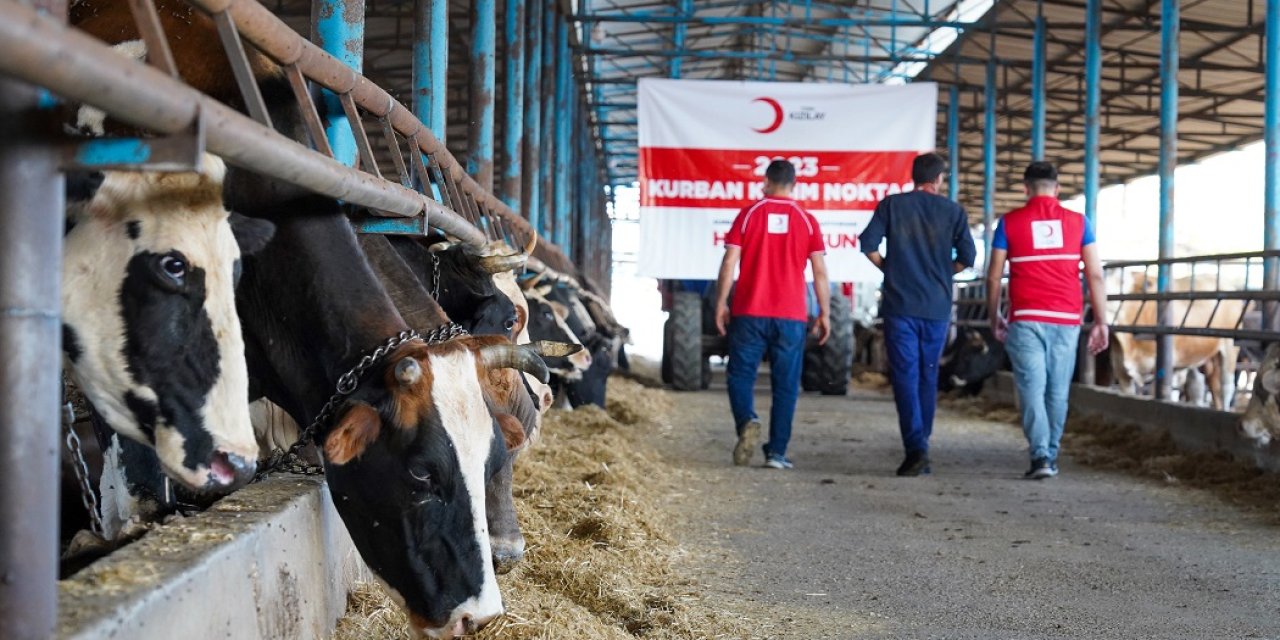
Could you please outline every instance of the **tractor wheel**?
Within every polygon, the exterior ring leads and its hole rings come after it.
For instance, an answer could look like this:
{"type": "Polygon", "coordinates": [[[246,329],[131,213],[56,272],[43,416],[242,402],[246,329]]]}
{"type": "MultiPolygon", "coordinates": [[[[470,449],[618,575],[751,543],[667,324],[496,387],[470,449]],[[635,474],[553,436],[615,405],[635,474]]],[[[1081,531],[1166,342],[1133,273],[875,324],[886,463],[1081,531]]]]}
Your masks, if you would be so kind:
{"type": "Polygon", "coordinates": [[[669,318],[668,351],[667,359],[670,364],[671,384],[675,390],[694,391],[702,388],[704,358],[702,352],[702,299],[698,294],[690,292],[677,292],[673,297],[669,318]]]}
{"type": "Polygon", "coordinates": [[[854,344],[852,311],[849,300],[841,294],[837,293],[832,295],[830,303],[831,311],[831,332],[826,344],[819,346],[815,345],[806,350],[802,381],[802,387],[807,391],[818,391],[824,395],[843,395],[847,394],[852,372],[852,367],[854,344]]]}

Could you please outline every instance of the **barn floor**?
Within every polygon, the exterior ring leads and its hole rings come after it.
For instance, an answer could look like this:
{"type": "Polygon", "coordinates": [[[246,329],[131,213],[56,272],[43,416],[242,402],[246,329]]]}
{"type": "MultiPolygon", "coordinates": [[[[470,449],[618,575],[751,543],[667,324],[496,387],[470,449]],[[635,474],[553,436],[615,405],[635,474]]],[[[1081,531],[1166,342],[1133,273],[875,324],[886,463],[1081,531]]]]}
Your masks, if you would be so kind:
{"type": "MultiPolygon", "coordinates": [[[[1280,638],[1280,541],[1276,514],[1241,510],[1206,492],[1082,466],[1066,454],[1060,478],[1039,482],[1023,480],[1025,443],[1017,427],[941,409],[933,440],[933,477],[897,478],[892,474],[902,458],[894,408],[888,393],[855,389],[849,397],[802,397],[790,452],[796,471],[731,467],[732,428],[722,380],[708,392],[673,395],[673,424],[654,438],[672,464],[688,470],[690,483],[668,503],[682,517],[677,540],[691,552],[685,562],[716,607],[743,615],[760,638],[1280,638]]],[[[757,411],[767,416],[768,393],[759,393],[757,411]]]]}

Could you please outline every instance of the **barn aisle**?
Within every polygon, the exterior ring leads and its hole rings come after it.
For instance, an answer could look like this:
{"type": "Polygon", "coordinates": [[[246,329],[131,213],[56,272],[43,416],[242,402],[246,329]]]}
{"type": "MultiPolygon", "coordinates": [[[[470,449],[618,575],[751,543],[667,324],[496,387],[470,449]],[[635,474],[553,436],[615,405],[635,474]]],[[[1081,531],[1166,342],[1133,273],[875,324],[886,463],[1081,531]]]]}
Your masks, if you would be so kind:
{"type": "MultiPolygon", "coordinates": [[[[690,550],[686,563],[697,576],[710,600],[749,619],[760,638],[1280,638],[1280,541],[1275,514],[1246,513],[1205,492],[1085,467],[1066,456],[1060,478],[1041,482],[1023,480],[1025,444],[1017,427],[941,409],[933,440],[933,477],[899,478],[892,475],[901,457],[894,408],[887,394],[862,389],[840,398],[806,395],[801,399],[790,456],[798,467],[793,471],[731,467],[732,430],[722,382],[707,392],[673,395],[674,423],[657,437],[657,447],[691,475],[688,487],[670,502],[683,518],[678,541],[690,550]]],[[[768,393],[758,395],[762,415],[767,415],[768,393]]]]}

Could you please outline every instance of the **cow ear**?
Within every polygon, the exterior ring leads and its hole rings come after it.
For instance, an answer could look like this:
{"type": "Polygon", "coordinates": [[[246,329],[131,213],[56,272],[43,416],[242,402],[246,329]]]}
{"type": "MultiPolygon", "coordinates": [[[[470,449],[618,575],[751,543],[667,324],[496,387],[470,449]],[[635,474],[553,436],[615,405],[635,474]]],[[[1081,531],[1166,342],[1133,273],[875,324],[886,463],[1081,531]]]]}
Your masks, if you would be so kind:
{"type": "Polygon", "coordinates": [[[275,231],[275,225],[269,221],[262,219],[250,217],[231,211],[229,221],[234,236],[242,255],[251,255],[257,253],[265,247],[273,236],[275,231]]]}
{"type": "Polygon", "coordinates": [[[510,414],[498,413],[495,417],[501,429],[506,446],[508,452],[512,452],[520,448],[525,443],[525,431],[521,422],[516,418],[510,414]]]}
{"type": "Polygon", "coordinates": [[[1262,375],[1261,380],[1262,387],[1270,394],[1280,394],[1280,369],[1273,368],[1267,371],[1262,375]]]}
{"type": "Polygon", "coordinates": [[[364,403],[356,403],[342,418],[338,425],[325,437],[324,450],[326,462],[337,465],[343,465],[360,456],[368,446],[378,438],[381,425],[381,418],[373,407],[364,403]]]}

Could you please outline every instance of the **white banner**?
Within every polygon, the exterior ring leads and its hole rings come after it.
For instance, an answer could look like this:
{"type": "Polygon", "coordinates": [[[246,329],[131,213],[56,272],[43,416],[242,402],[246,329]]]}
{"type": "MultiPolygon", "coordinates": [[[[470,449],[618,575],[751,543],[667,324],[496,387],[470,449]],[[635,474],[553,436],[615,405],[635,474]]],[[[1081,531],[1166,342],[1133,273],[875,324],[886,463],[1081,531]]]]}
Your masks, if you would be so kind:
{"type": "Polygon", "coordinates": [[[875,282],[881,275],[863,256],[856,240],[878,202],[887,195],[911,189],[910,168],[915,155],[934,149],[937,93],[935,84],[923,83],[899,86],[646,79],[639,80],[638,102],[641,239],[638,269],[641,275],[674,279],[715,279],[722,254],[724,236],[739,210],[761,198],[764,168],[775,158],[787,158],[797,167],[797,183],[793,196],[820,221],[828,246],[827,261],[833,282],[875,282]]]}

